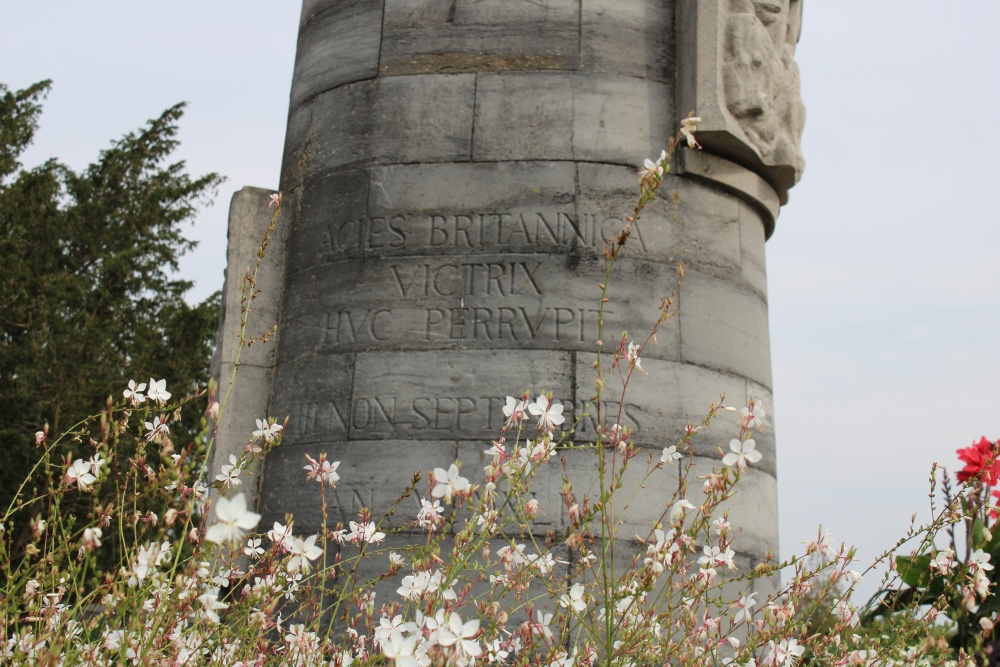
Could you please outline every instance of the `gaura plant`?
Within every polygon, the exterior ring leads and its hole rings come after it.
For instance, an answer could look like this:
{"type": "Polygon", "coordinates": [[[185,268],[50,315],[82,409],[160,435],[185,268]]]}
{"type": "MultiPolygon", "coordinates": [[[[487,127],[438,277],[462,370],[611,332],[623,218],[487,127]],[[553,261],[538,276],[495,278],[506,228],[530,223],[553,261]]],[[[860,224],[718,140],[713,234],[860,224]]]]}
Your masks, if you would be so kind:
{"type": "MultiPolygon", "coordinates": [[[[0,519],[0,659],[6,664],[63,665],[198,665],[328,667],[396,664],[401,667],[485,664],[566,667],[665,665],[677,666],[790,667],[803,660],[818,665],[959,665],[966,654],[931,641],[935,616],[949,608],[950,598],[895,598],[898,613],[884,614],[878,635],[866,631],[850,598],[861,575],[853,569],[853,552],[821,531],[802,556],[749,564],[737,558],[739,527],[732,524],[728,510],[748,469],[763,459],[752,436],[766,425],[766,408],[757,398],[733,407],[722,397],[672,442],[653,452],[636,446],[621,414],[605,414],[603,395],[614,390],[622,406],[660,325],[672,317],[683,273],[680,266],[676,288],[663,301],[649,332],[639,338],[624,332],[598,348],[592,409],[599,428],[593,443],[577,443],[563,407],[541,388],[506,399],[497,439],[485,446],[487,464],[473,473],[459,461],[428,461],[389,512],[401,512],[403,499],[417,497],[420,505],[408,529],[421,535],[405,546],[387,546],[397,529],[365,507],[345,525],[328,521],[326,494],[351,472],[319,450],[305,457],[302,475],[320,497],[321,526],[313,535],[297,530],[294,516],[264,527],[241,490],[255,463],[280,443],[287,424],[262,415],[242,451],[211,472],[204,463],[214,444],[211,424],[226,408],[235,373],[221,397],[210,386],[202,441],[180,446],[169,440],[182,403],[195,398],[174,399],[164,380],[134,381],[98,415],[55,438],[43,430],[36,439],[44,454],[0,519]],[[622,520],[644,485],[658,484],[677,465],[679,482],[640,534],[622,534],[622,520]],[[692,439],[738,410],[711,468],[695,475],[692,439]],[[542,474],[561,478],[560,507],[545,507],[530,491],[542,474]],[[574,480],[565,461],[572,453],[588,457],[597,483],[574,480]],[[110,534],[123,544],[121,560],[108,567],[97,557],[110,534]],[[540,513],[565,511],[565,527],[542,531],[535,522],[540,513]],[[56,442],[74,444],[75,455],[64,460],[50,455],[56,442]],[[167,502],[163,514],[140,511],[149,497],[167,502]],[[817,609],[830,610],[824,633],[812,631],[817,609]],[[114,488],[115,503],[101,505],[96,489],[114,488]]],[[[648,159],[640,173],[639,198],[623,229],[605,249],[597,340],[604,341],[604,317],[614,266],[648,203],[654,199],[678,147],[696,148],[697,117],[690,116],[656,162],[648,159]]],[[[983,505],[973,491],[957,493],[927,524],[908,533],[926,544],[983,505]]],[[[241,343],[265,342],[245,336],[259,269],[282,205],[276,194],[271,225],[243,282],[241,343]]],[[[993,543],[985,519],[971,544],[983,546],[967,567],[978,604],[993,604],[988,585],[979,585],[993,543]]]]}

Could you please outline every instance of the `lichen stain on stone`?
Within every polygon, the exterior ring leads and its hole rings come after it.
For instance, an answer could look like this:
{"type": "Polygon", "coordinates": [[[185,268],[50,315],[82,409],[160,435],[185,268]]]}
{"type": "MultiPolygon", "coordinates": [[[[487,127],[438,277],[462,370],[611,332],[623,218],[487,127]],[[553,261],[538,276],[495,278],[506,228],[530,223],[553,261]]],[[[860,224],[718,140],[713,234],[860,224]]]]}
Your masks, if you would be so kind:
{"type": "Polygon", "coordinates": [[[435,73],[461,73],[485,71],[493,72],[506,71],[571,70],[577,66],[575,58],[557,55],[502,54],[433,53],[402,61],[385,64],[380,69],[380,76],[390,76],[435,73]]]}

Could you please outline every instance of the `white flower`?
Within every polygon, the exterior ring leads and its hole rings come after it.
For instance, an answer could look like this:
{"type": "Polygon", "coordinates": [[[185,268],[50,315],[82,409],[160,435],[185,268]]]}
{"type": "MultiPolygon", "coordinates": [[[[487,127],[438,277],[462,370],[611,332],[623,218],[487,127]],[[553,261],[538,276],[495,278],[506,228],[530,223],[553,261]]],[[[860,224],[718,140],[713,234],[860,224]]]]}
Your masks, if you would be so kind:
{"type": "Polygon", "coordinates": [[[123,393],[124,398],[130,402],[133,407],[135,407],[139,404],[145,402],[146,398],[142,393],[147,388],[145,383],[136,384],[135,380],[129,380],[128,387],[123,393]]]}
{"type": "Polygon", "coordinates": [[[991,570],[995,567],[989,563],[990,558],[990,554],[987,553],[980,549],[978,549],[969,556],[968,563],[971,569],[976,570],[980,569],[987,570],[991,570]]]}
{"type": "Polygon", "coordinates": [[[256,419],[257,430],[252,433],[252,440],[256,440],[263,438],[265,442],[269,444],[273,443],[276,437],[282,432],[283,428],[281,425],[274,423],[269,424],[267,419],[256,419]]]}
{"type": "Polygon", "coordinates": [[[238,465],[238,461],[235,455],[229,455],[230,464],[221,466],[221,473],[215,477],[216,481],[222,482],[225,487],[235,487],[240,485],[242,480],[239,477],[243,471],[238,465]]]}
{"type": "Polygon", "coordinates": [[[698,559],[698,563],[702,565],[727,565],[731,570],[735,570],[736,566],[733,559],[735,552],[731,549],[727,549],[723,552],[718,546],[714,546],[705,545],[702,550],[705,555],[698,559]]]}
{"type": "Polygon", "coordinates": [[[432,574],[428,571],[422,571],[406,576],[402,579],[402,585],[397,589],[397,593],[406,599],[411,600],[419,599],[424,593],[431,593],[439,589],[443,578],[439,570],[432,574]]]}
{"type": "Polygon", "coordinates": [[[106,461],[106,459],[101,458],[100,453],[96,453],[86,462],[90,465],[91,471],[95,476],[99,475],[101,468],[106,461]]]}
{"type": "MultiPolygon", "coordinates": [[[[452,612],[448,619],[447,625],[439,624],[437,640],[439,645],[447,647],[454,645],[458,654],[462,657],[473,659],[481,654],[482,650],[475,638],[479,631],[479,620],[474,620],[463,623],[458,613],[452,612]]],[[[437,621],[443,620],[443,610],[439,610],[437,621]]],[[[468,664],[466,659],[463,663],[468,664]]]]}
{"type": "Polygon", "coordinates": [[[444,509],[439,500],[434,500],[433,503],[421,498],[421,509],[417,515],[416,526],[433,531],[443,522],[443,513],[444,509]]]}
{"type": "Polygon", "coordinates": [[[951,549],[946,548],[939,552],[929,564],[930,569],[939,571],[943,575],[948,575],[951,571],[954,565],[954,558],[955,552],[951,549]]]}
{"type": "Polygon", "coordinates": [[[773,665],[776,667],[794,667],[798,660],[804,652],[805,648],[797,643],[797,639],[793,639],[782,640],[776,645],[773,640],[768,642],[768,651],[762,660],[762,664],[767,665],[773,665]]]}
{"type": "Polygon", "coordinates": [[[419,636],[415,634],[405,638],[400,631],[394,630],[390,635],[387,641],[383,642],[382,649],[385,656],[394,662],[397,667],[422,667],[415,654],[417,641],[419,636]]]}
{"type": "Polygon", "coordinates": [[[269,195],[268,210],[274,207],[280,208],[282,200],[282,195],[280,192],[276,192],[269,195]]]}
{"type": "Polygon", "coordinates": [[[90,464],[85,462],[81,459],[76,459],[67,470],[66,475],[66,480],[68,484],[77,483],[79,489],[84,490],[89,489],[89,485],[97,479],[91,472],[91,468],[90,464]]]}
{"type": "Polygon", "coordinates": [[[217,522],[206,530],[205,540],[221,544],[240,541],[246,532],[256,527],[262,515],[247,510],[245,493],[240,493],[231,499],[221,497],[216,501],[215,510],[217,522]]]}
{"type": "Polygon", "coordinates": [[[587,607],[587,604],[583,597],[585,590],[584,585],[576,582],[571,588],[568,594],[563,594],[560,598],[560,605],[565,608],[569,608],[578,613],[585,611],[587,607]]]}
{"type": "Polygon", "coordinates": [[[382,542],[385,537],[385,533],[376,530],[376,523],[370,522],[359,524],[351,520],[349,523],[351,530],[346,539],[355,543],[363,543],[376,544],[382,542]]]}
{"type": "Polygon", "coordinates": [[[754,599],[758,592],[754,592],[747,596],[742,596],[733,606],[739,609],[733,618],[733,623],[738,625],[741,621],[745,620],[749,623],[752,619],[753,608],[757,603],[754,599]]]}
{"type": "Polygon", "coordinates": [[[198,597],[198,601],[202,604],[203,610],[201,615],[217,625],[220,621],[220,618],[217,613],[218,610],[226,609],[229,605],[218,600],[218,589],[214,589],[198,597]]]}
{"type": "Polygon", "coordinates": [[[703,120],[699,117],[693,116],[689,116],[681,121],[680,133],[687,142],[689,148],[702,148],[696,140],[694,135],[696,130],[696,126],[703,120]]]}
{"type": "Polygon", "coordinates": [[[101,528],[95,528],[87,528],[84,530],[82,544],[85,549],[93,549],[101,546],[101,539],[103,532],[101,528]]]}
{"type": "Polygon", "coordinates": [[[643,181],[662,178],[664,171],[663,163],[667,158],[665,149],[661,153],[657,161],[653,161],[645,158],[643,167],[639,171],[640,179],[643,181]]]}
{"type": "Polygon", "coordinates": [[[451,503],[453,496],[471,490],[471,486],[468,479],[460,476],[458,467],[452,463],[447,471],[441,468],[435,468],[434,473],[435,481],[435,485],[431,491],[432,498],[443,498],[445,503],[451,503]]]}
{"type": "Polygon", "coordinates": [[[692,503],[685,499],[682,499],[672,505],[670,511],[669,518],[671,525],[675,525],[678,521],[682,519],[684,515],[684,511],[690,509],[697,509],[692,503]]]}
{"type": "Polygon", "coordinates": [[[261,546],[261,538],[252,538],[247,540],[247,545],[244,549],[244,553],[251,558],[259,558],[264,554],[264,550],[261,546]]]}
{"type": "Polygon", "coordinates": [[[149,431],[146,436],[147,443],[161,436],[169,433],[169,429],[165,422],[161,420],[159,416],[155,416],[153,422],[145,422],[144,425],[149,431]]]}
{"type": "Polygon", "coordinates": [[[149,384],[149,389],[146,395],[150,401],[154,401],[161,405],[171,398],[172,394],[166,391],[166,381],[165,379],[157,381],[151,378],[149,384]]]}
{"type": "Polygon", "coordinates": [[[682,454],[678,452],[676,446],[672,445],[663,449],[660,461],[672,465],[682,458],[682,454]]]}
{"type": "Polygon", "coordinates": [[[292,535],[291,523],[287,526],[274,522],[272,530],[268,531],[267,536],[275,545],[281,548],[287,549],[292,535]]]}
{"type": "Polygon", "coordinates": [[[737,439],[732,439],[730,445],[731,452],[724,456],[722,461],[724,466],[735,466],[738,472],[743,472],[747,467],[748,462],[752,463],[756,463],[760,461],[762,457],[761,453],[755,450],[755,442],[752,438],[742,442],[737,439]]]}
{"type": "Polygon", "coordinates": [[[507,418],[505,426],[510,427],[515,425],[520,421],[527,419],[526,411],[528,406],[527,401],[523,400],[519,401],[509,395],[506,399],[506,403],[503,409],[503,413],[507,418]]]}
{"type": "Polygon", "coordinates": [[[300,572],[308,574],[310,570],[310,566],[309,561],[315,561],[319,556],[323,554],[323,549],[315,544],[319,535],[313,535],[303,540],[297,537],[292,537],[288,548],[292,555],[287,564],[287,570],[291,575],[300,572]]]}
{"type": "Polygon", "coordinates": [[[628,344],[628,359],[631,367],[632,367],[644,374],[647,372],[641,367],[641,359],[638,355],[640,348],[640,346],[633,341],[628,344]]]}
{"type": "Polygon", "coordinates": [[[748,428],[754,428],[763,429],[766,414],[759,400],[760,399],[751,399],[749,407],[742,408],[741,413],[741,423],[748,428]]]}
{"type": "Polygon", "coordinates": [[[557,426],[565,423],[565,418],[562,413],[564,408],[561,404],[551,403],[545,395],[540,395],[535,402],[531,403],[527,406],[530,413],[538,418],[538,426],[539,430],[552,430],[557,426]]]}
{"type": "Polygon", "coordinates": [[[310,463],[303,468],[310,471],[307,475],[307,481],[315,480],[322,484],[325,483],[334,488],[340,480],[340,476],[336,471],[341,462],[332,462],[327,461],[325,453],[320,455],[319,461],[314,459],[307,454],[305,456],[310,463]]]}

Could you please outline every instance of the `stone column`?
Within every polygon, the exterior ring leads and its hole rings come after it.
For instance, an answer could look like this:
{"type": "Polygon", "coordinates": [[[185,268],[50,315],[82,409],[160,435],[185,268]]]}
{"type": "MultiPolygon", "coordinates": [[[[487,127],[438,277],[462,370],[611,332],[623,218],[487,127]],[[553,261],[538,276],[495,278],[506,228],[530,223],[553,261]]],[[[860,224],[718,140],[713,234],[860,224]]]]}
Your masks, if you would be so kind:
{"type": "MultiPolygon", "coordinates": [[[[330,519],[348,522],[365,505],[377,516],[387,511],[413,475],[461,460],[473,481],[502,423],[503,397],[548,390],[578,416],[594,390],[594,361],[604,244],[620,230],[638,195],[637,165],[660,154],[681,119],[693,110],[706,119],[699,130],[706,151],[686,153],[631,236],[610,286],[605,335],[646,336],[683,260],[686,269],[677,318],[668,321],[642,360],[648,375],[637,377],[621,405],[608,387],[605,415],[636,428],[635,442],[657,454],[723,394],[737,407],[755,395],[772,411],[764,248],[780,204],[802,169],[798,146],[802,115],[792,51],[799,30],[799,0],[498,0],[306,0],[303,6],[282,177],[290,233],[269,414],[290,417],[282,446],[266,460],[260,504],[264,526],[294,512],[298,533],[318,527],[318,490],[304,481],[305,454],[342,461],[330,519]]],[[[754,560],[778,546],[774,441],[771,428],[755,438],[765,460],[746,474],[732,516],[742,557],[754,560]]],[[[673,467],[634,505],[621,535],[647,534],[678,480],[673,467]]],[[[562,526],[561,473],[553,463],[551,473],[536,480],[541,530],[562,526]]],[[[696,472],[709,469],[735,432],[735,419],[696,436],[696,472]]],[[[593,454],[577,453],[567,463],[581,493],[594,488],[593,454]]],[[[390,523],[410,526],[420,504],[404,502],[390,523]]],[[[596,436],[592,415],[579,423],[577,441],[596,436]]]]}

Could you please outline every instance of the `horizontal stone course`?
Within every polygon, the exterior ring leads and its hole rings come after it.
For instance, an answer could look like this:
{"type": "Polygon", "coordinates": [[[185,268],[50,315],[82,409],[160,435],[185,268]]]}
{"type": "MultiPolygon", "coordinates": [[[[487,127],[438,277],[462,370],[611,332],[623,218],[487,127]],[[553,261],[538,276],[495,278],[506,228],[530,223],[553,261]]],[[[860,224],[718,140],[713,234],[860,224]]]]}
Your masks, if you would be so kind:
{"type": "Polygon", "coordinates": [[[351,165],[410,162],[433,162],[467,160],[470,154],[475,78],[473,74],[457,74],[383,78],[346,85],[322,94],[312,100],[304,167],[300,175],[305,179],[351,165]]]}
{"type": "Polygon", "coordinates": [[[771,372],[767,304],[748,289],[725,281],[688,271],[684,279],[679,308],[681,361],[745,377],[767,387],[771,386],[771,372]]]}
{"type": "Polygon", "coordinates": [[[666,122],[672,102],[669,88],[664,84],[640,79],[586,74],[522,73],[477,74],[475,139],[473,149],[473,160],[571,159],[632,165],[640,163],[645,157],[656,155],[666,146],[670,135],[666,122]],[[664,116],[650,115],[650,108],[664,109],[664,116]]]}
{"type": "Polygon", "coordinates": [[[673,30],[674,5],[664,0],[581,0],[581,57],[580,70],[637,77],[660,81],[669,81],[673,78],[674,62],[670,41],[662,38],[673,30]]]}
{"type": "MultiPolygon", "coordinates": [[[[596,348],[601,293],[594,276],[599,276],[601,266],[593,259],[536,254],[524,255],[509,254],[436,259],[407,257],[337,262],[289,275],[282,326],[290,349],[319,354],[343,351],[466,349],[559,349],[589,352],[596,348]]],[[[618,282],[608,289],[610,300],[605,307],[605,345],[623,329],[646,332],[659,315],[660,293],[669,293],[675,280],[672,268],[649,262],[621,260],[617,269],[618,282]]],[[[661,346],[649,348],[648,356],[677,358],[677,321],[671,318],[663,325],[661,346]]]]}
{"type": "Polygon", "coordinates": [[[543,3],[512,2],[504,0],[386,0],[381,59],[381,75],[388,76],[411,74],[508,70],[574,70],[579,65],[579,6],[575,0],[554,0],[543,3]]]}
{"type": "Polygon", "coordinates": [[[317,94],[345,84],[376,77],[378,73],[381,44],[382,0],[339,0],[333,4],[322,8],[316,7],[316,13],[308,12],[309,7],[304,7],[303,18],[309,13],[310,17],[300,30],[290,102],[292,110],[317,94]]]}

